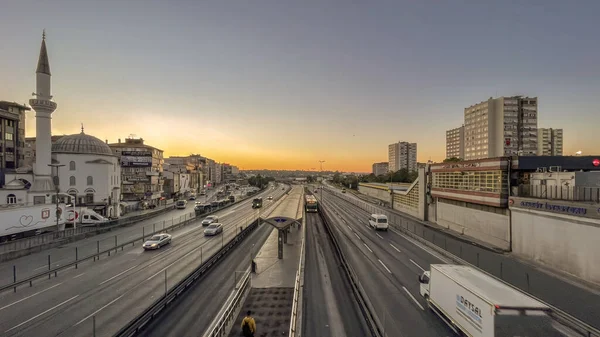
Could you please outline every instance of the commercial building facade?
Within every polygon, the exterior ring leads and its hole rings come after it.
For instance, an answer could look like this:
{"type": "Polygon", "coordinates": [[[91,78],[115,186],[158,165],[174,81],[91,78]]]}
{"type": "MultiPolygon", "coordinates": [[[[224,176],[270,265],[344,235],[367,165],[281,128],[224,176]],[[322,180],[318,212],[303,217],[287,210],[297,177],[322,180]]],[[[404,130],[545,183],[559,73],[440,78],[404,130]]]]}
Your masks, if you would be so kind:
{"type": "Polygon", "coordinates": [[[464,135],[464,131],[465,127],[463,126],[457,128],[451,129],[446,131],[446,158],[457,158],[464,159],[464,144],[465,146],[464,139],[465,141],[464,135]]]}
{"type": "Polygon", "coordinates": [[[543,128],[538,128],[537,133],[538,141],[538,145],[537,156],[563,156],[563,129],[543,128]]]}
{"type": "Polygon", "coordinates": [[[536,97],[513,96],[509,97],[491,98],[486,101],[464,108],[464,160],[471,160],[504,156],[512,156],[516,155],[533,156],[537,155],[538,149],[537,135],[538,113],[538,101],[536,97]]]}
{"type": "Polygon", "coordinates": [[[381,162],[379,163],[374,163],[372,166],[372,174],[375,174],[373,175],[378,176],[386,174],[389,172],[389,163],[387,162],[381,162]]]}
{"type": "Polygon", "coordinates": [[[401,142],[396,143],[388,145],[388,159],[389,171],[394,172],[402,169],[406,169],[409,171],[417,171],[417,143],[401,142]]]}
{"type": "Polygon", "coordinates": [[[164,180],[163,173],[163,151],[149,145],[145,144],[143,139],[128,138],[122,143],[120,138],[117,143],[108,144],[114,153],[120,159],[122,188],[121,189],[123,201],[145,201],[153,205],[157,205],[162,197],[164,180]]]}
{"type": "Polygon", "coordinates": [[[5,101],[0,101],[0,169],[14,169],[22,166],[25,158],[25,125],[26,111],[32,110],[28,107],[17,103],[5,101]]]}

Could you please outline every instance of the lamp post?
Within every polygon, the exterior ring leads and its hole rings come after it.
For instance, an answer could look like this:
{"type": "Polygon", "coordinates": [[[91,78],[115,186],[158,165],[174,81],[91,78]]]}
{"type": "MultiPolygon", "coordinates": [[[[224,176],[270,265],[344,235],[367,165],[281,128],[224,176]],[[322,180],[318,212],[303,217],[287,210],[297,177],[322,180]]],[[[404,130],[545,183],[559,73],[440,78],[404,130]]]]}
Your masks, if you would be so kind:
{"type": "Polygon", "coordinates": [[[57,231],[59,228],[59,191],[60,193],[59,186],[59,182],[60,184],[59,177],[59,168],[66,166],[63,164],[48,164],[48,166],[55,168],[56,168],[56,178],[54,184],[55,184],[56,194],[56,208],[55,213],[56,217],[56,221],[57,231]]]}

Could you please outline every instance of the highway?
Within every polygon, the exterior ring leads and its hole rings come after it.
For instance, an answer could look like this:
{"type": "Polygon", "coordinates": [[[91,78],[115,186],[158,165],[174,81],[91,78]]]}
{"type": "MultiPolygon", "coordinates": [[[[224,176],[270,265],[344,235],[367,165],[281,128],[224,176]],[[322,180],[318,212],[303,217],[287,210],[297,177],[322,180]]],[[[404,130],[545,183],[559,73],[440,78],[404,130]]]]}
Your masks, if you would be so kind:
{"type": "MultiPolygon", "coordinates": [[[[595,327],[600,329],[600,293],[596,290],[581,286],[572,281],[548,272],[513,257],[509,254],[501,254],[472,244],[428,227],[406,216],[402,216],[400,212],[390,212],[390,209],[368,204],[370,210],[389,215],[391,224],[404,227],[431,242],[434,241],[440,248],[444,248],[451,253],[521,289],[595,327]]],[[[348,193],[330,192],[325,188],[324,199],[344,204],[349,208],[358,211],[362,210],[355,205],[366,205],[364,201],[348,193]],[[355,206],[343,200],[339,196],[352,200],[355,206]]],[[[368,212],[362,211],[365,216],[368,212]]]]}
{"type": "MultiPolygon", "coordinates": [[[[124,250],[98,261],[80,264],[79,269],[69,269],[50,279],[38,281],[33,287],[20,289],[17,293],[7,292],[0,295],[0,336],[91,336],[95,322],[96,336],[110,336],[150,305],[168,289],[181,280],[234,236],[239,230],[240,226],[244,226],[256,219],[260,212],[269,207],[270,202],[266,201],[261,211],[250,208],[251,200],[246,200],[219,213],[220,222],[224,224],[224,233],[214,237],[205,238],[199,221],[172,232],[173,238],[172,244],[155,251],[144,252],[139,245],[124,250]]],[[[274,198],[286,192],[280,188],[265,191],[264,195],[271,194],[274,198]]]]}
{"type": "MultiPolygon", "coordinates": [[[[443,258],[433,254],[415,244],[396,231],[377,232],[367,227],[367,213],[339,199],[325,197],[322,205],[331,220],[332,229],[339,241],[349,264],[355,269],[361,286],[365,291],[387,336],[413,336],[434,337],[453,336],[453,332],[436,316],[427,309],[426,303],[419,294],[419,284],[417,278],[424,268],[428,268],[430,263],[444,263],[443,258]]],[[[320,193],[316,196],[320,199],[320,193]]]]}
{"type": "MultiPolygon", "coordinates": [[[[16,267],[17,281],[37,274],[48,269],[48,255],[50,255],[50,260],[52,268],[75,261],[77,246],[77,254],[79,258],[85,257],[94,254],[99,250],[100,252],[115,246],[115,240],[117,244],[130,241],[143,235],[147,235],[152,232],[195,217],[194,208],[194,201],[190,201],[187,205],[186,209],[176,209],[159,214],[157,216],[123,227],[117,228],[108,232],[92,236],[86,239],[80,240],[62,245],[61,246],[25,256],[0,264],[0,285],[10,284],[14,281],[13,266],[16,267]]],[[[199,197],[198,201],[204,202],[213,199],[217,191],[209,191],[210,195],[205,197],[199,197]]]]}
{"type": "Polygon", "coordinates": [[[332,337],[341,336],[367,336],[368,330],[365,328],[366,324],[352,295],[352,291],[334,247],[318,214],[314,213],[305,213],[306,223],[306,254],[303,295],[302,322],[302,334],[308,336],[332,337]]]}

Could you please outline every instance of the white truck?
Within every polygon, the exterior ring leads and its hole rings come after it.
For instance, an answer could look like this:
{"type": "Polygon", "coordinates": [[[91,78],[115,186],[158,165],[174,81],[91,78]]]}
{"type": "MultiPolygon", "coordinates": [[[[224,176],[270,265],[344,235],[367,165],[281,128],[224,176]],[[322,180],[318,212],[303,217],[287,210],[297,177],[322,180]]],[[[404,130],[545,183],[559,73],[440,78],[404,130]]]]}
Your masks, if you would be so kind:
{"type": "MultiPolygon", "coordinates": [[[[0,242],[3,242],[26,237],[37,235],[45,231],[52,231],[57,230],[57,206],[53,204],[43,204],[24,207],[10,207],[0,208],[0,242]]],[[[64,229],[65,219],[65,205],[61,203],[58,207],[58,230],[64,229]]]]}
{"type": "Polygon", "coordinates": [[[85,207],[77,207],[74,211],[73,207],[68,207],[66,211],[66,220],[68,224],[73,224],[73,221],[76,220],[76,226],[94,226],[104,224],[109,222],[109,219],[99,214],[92,210],[85,207]]]}
{"type": "Polygon", "coordinates": [[[554,328],[552,318],[548,315],[552,312],[548,306],[480,271],[472,267],[460,265],[440,264],[431,264],[430,271],[426,271],[419,276],[420,288],[420,294],[425,298],[430,309],[436,314],[460,336],[480,337],[503,337],[564,336],[554,328]]]}

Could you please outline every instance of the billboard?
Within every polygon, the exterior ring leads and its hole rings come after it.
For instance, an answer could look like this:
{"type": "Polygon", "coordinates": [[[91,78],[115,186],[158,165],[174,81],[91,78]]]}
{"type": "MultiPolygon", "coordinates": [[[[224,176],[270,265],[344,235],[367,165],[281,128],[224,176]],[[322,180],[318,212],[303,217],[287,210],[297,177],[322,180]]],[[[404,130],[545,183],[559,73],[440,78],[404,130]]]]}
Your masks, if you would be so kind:
{"type": "Polygon", "coordinates": [[[124,167],[151,167],[152,165],[152,157],[150,156],[127,156],[123,155],[121,158],[121,166],[124,167]]]}
{"type": "Polygon", "coordinates": [[[148,151],[122,151],[121,154],[122,156],[137,157],[152,157],[152,152],[148,151]]]}

